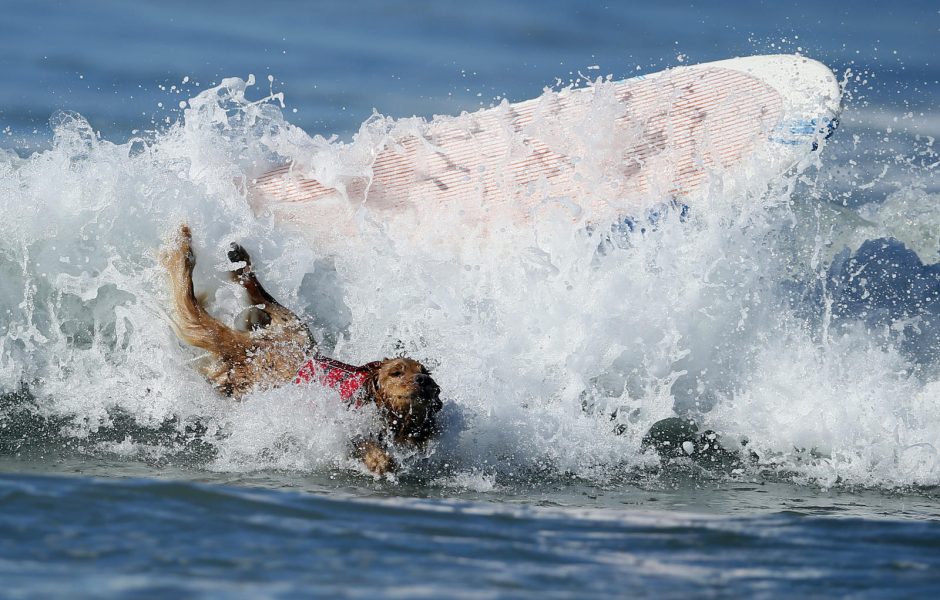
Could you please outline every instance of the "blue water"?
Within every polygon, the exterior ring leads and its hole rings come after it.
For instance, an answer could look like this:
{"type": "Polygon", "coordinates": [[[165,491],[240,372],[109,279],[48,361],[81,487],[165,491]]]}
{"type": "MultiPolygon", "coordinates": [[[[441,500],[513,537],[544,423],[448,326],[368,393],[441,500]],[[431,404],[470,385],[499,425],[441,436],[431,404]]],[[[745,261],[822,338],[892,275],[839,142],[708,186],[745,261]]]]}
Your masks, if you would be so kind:
{"type": "Polygon", "coordinates": [[[118,481],[30,476],[0,476],[0,496],[5,510],[0,515],[0,569],[7,593],[21,588],[34,597],[66,594],[72,597],[163,597],[185,595],[240,597],[315,595],[337,597],[527,597],[537,590],[543,597],[676,596],[843,596],[883,589],[887,595],[928,597],[939,589],[936,574],[940,564],[940,524],[934,521],[898,521],[807,516],[792,513],[717,519],[689,513],[551,509],[494,503],[440,502],[412,499],[362,500],[256,489],[133,480],[118,481]]]}
{"type": "MultiPolygon", "coordinates": [[[[121,2],[0,2],[0,174],[5,238],[0,244],[0,576],[3,597],[298,597],[432,597],[789,596],[932,597],[940,588],[940,360],[940,195],[934,139],[940,136],[940,11],[934,2],[625,3],[554,1],[267,3],[121,2]],[[311,133],[348,141],[375,110],[392,117],[456,114],[606,74],[619,78],[733,56],[800,52],[829,65],[847,84],[842,123],[813,172],[791,181],[787,210],[736,228],[708,268],[721,292],[686,306],[652,284],[641,312],[694,340],[672,367],[694,374],[669,389],[670,411],[701,410],[722,433],[747,435],[762,461],[743,470],[662,467],[636,451],[642,430],[616,438],[603,420],[586,424],[580,413],[542,411],[527,424],[495,398],[476,399],[471,381],[447,401],[464,435],[446,440],[428,464],[393,481],[376,481],[350,469],[327,441],[303,433],[290,405],[250,404],[233,410],[246,424],[218,424],[217,404],[160,390],[169,383],[114,350],[129,347],[152,355],[155,366],[181,365],[170,339],[123,318],[135,292],[120,276],[139,277],[161,234],[148,207],[159,201],[201,214],[193,198],[216,193],[178,166],[218,147],[178,144],[173,134],[188,101],[228,77],[256,75],[250,98],[284,92],[283,118],[311,133]],[[85,251],[101,281],[93,294],[48,292],[47,278],[80,288],[73,249],[85,251]],[[142,159],[141,143],[153,144],[157,169],[142,159]],[[744,333],[715,332],[700,314],[744,333]],[[786,328],[767,318],[772,311],[787,312],[786,328]],[[75,114],[88,121],[93,135],[74,125],[75,114]],[[140,227],[115,234],[108,222],[140,227]],[[774,300],[751,300],[746,286],[774,300]]],[[[585,373],[594,385],[649,391],[658,355],[623,355],[607,374],[585,373]]],[[[306,298],[286,274],[274,284],[327,312],[326,336],[342,337],[345,306],[333,298],[306,298]]],[[[438,356],[441,374],[468,372],[486,359],[461,346],[438,356]]],[[[506,393],[506,402],[543,409],[536,375],[552,377],[554,363],[525,371],[532,395],[506,393]]],[[[251,150],[251,139],[222,148],[234,166],[251,150]]],[[[694,277],[671,264],[669,253],[654,270],[694,277]]],[[[472,331],[486,347],[489,322],[483,316],[472,331]]],[[[614,328],[626,290],[607,305],[614,328]]],[[[563,364],[576,365],[592,348],[577,346],[563,364]]],[[[282,240],[262,229],[250,233],[280,249],[282,240]]],[[[386,328],[409,341],[390,308],[386,328]]],[[[714,251],[708,238],[690,247],[701,256],[714,251]]],[[[515,305],[498,297],[478,302],[506,309],[515,305]]],[[[554,322],[538,321],[526,331],[551,330],[554,322]]],[[[316,271],[324,282],[341,277],[329,269],[316,271]]]]}
{"type": "Polygon", "coordinates": [[[419,1],[298,4],[281,0],[264,4],[236,0],[217,5],[179,1],[122,3],[103,1],[79,4],[41,1],[5,4],[3,11],[5,33],[0,65],[5,80],[0,93],[0,116],[15,138],[47,135],[47,121],[54,110],[77,110],[110,139],[127,137],[133,129],[148,129],[177,113],[178,101],[231,76],[275,77],[274,90],[286,92],[290,120],[311,133],[348,135],[375,110],[393,116],[456,114],[506,97],[512,102],[537,96],[545,86],[586,75],[613,74],[617,79],[680,64],[702,62],[749,54],[799,51],[824,62],[839,73],[851,65],[856,72],[876,71],[871,86],[860,86],[855,94],[899,109],[933,108],[940,68],[936,61],[936,37],[940,19],[932,2],[903,2],[885,6],[880,2],[754,2],[745,7],[722,3],[665,2],[650,4],[561,1],[506,3],[489,0],[475,3],[419,1]]]}

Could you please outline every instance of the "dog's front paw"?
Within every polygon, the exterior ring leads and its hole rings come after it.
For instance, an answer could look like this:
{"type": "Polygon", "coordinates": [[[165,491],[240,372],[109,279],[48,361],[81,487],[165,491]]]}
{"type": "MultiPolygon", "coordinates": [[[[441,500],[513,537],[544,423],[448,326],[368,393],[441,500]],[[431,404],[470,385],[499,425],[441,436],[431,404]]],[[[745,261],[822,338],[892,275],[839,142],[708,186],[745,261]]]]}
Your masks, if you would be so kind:
{"type": "Polygon", "coordinates": [[[357,445],[356,450],[356,455],[363,463],[369,471],[380,477],[397,470],[397,465],[394,459],[388,451],[380,444],[373,440],[366,440],[357,445]]]}
{"type": "Polygon", "coordinates": [[[377,449],[371,449],[364,454],[363,459],[363,463],[371,472],[380,477],[396,470],[397,466],[393,458],[384,450],[376,448],[377,449]]]}

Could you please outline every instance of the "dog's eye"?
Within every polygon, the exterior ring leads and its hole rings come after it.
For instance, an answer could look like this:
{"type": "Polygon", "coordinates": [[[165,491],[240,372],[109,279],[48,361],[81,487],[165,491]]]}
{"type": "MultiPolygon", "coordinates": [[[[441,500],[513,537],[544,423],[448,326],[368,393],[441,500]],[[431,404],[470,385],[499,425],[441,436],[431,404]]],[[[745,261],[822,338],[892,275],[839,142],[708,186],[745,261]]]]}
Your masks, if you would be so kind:
{"type": "Polygon", "coordinates": [[[401,377],[403,374],[404,373],[400,370],[396,370],[391,373],[392,378],[393,377],[401,377]]]}

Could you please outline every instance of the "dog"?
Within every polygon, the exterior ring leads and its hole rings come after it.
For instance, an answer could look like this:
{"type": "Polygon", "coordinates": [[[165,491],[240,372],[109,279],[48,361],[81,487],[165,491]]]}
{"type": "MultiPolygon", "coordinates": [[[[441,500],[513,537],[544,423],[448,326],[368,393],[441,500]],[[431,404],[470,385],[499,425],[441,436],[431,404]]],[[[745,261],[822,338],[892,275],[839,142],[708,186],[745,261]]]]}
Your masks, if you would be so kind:
{"type": "Polygon", "coordinates": [[[316,382],[337,389],[348,405],[357,407],[373,402],[380,416],[381,427],[370,436],[352,441],[353,456],[361,460],[367,469],[379,477],[399,468],[390,452],[390,445],[423,449],[438,432],[437,416],[442,407],[439,387],[422,364],[409,358],[388,358],[361,366],[353,366],[321,356],[312,332],[298,316],[275,300],[258,281],[248,252],[238,244],[231,245],[227,256],[236,268],[230,273],[232,280],[244,288],[251,305],[245,316],[244,330],[229,327],[211,315],[195,295],[192,277],[196,261],[192,248],[192,235],[188,225],[182,224],[171,246],[164,250],[161,259],[168,273],[174,309],[172,323],[179,338],[188,344],[205,350],[208,354],[200,368],[211,384],[224,395],[238,399],[255,390],[268,389],[291,383],[302,384],[316,382]]]}

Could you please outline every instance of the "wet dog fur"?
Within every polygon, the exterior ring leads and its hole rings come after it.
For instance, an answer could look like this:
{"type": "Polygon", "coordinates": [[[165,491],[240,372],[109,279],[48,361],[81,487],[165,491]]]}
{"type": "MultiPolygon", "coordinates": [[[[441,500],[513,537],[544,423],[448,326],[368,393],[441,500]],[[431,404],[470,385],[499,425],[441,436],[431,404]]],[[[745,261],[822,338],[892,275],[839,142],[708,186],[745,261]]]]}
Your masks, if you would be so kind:
{"type": "MultiPolygon", "coordinates": [[[[276,301],[263,287],[254,272],[249,254],[239,245],[233,243],[227,257],[237,266],[231,273],[232,279],[244,288],[252,305],[246,314],[246,331],[229,327],[211,315],[195,295],[192,278],[195,262],[189,226],[182,225],[170,247],[164,250],[161,259],[168,273],[174,310],[173,324],[179,339],[208,353],[200,368],[209,381],[222,393],[237,399],[254,390],[277,387],[293,382],[301,365],[317,352],[317,345],[309,329],[299,317],[276,301]]],[[[372,472],[380,476],[398,468],[389,451],[388,443],[409,447],[423,448],[438,431],[436,417],[442,406],[439,397],[439,388],[423,365],[408,358],[387,358],[366,365],[365,402],[374,402],[384,426],[370,437],[353,441],[353,453],[372,472]]]]}

